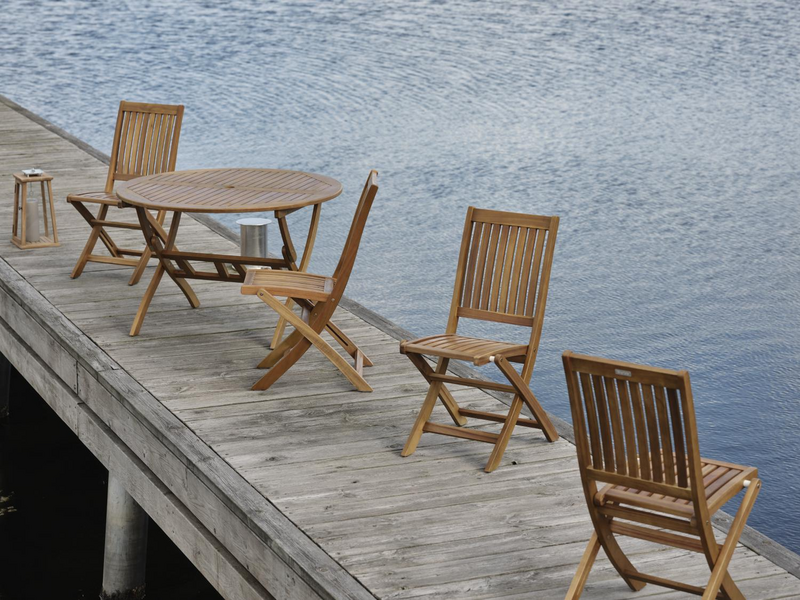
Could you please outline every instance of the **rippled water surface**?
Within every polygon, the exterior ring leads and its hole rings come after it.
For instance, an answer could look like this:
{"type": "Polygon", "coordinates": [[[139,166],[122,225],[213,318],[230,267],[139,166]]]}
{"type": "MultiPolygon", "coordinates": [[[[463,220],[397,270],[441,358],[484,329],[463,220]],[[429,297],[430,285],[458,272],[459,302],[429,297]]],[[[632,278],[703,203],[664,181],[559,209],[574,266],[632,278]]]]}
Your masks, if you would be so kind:
{"type": "Polygon", "coordinates": [[[532,387],[547,409],[567,418],[569,409],[559,355],[567,349],[691,371],[703,454],[758,466],[766,483],[750,522],[770,536],[800,552],[800,437],[800,250],[798,198],[800,191],[800,3],[775,1],[631,2],[604,0],[565,2],[382,2],[26,2],[6,0],[0,8],[0,92],[107,153],[119,99],[186,104],[178,168],[241,166],[296,168],[324,173],[343,181],[345,194],[326,205],[312,269],[325,274],[333,269],[367,169],[379,168],[381,188],[347,294],[420,335],[444,330],[464,213],[468,205],[562,216],[542,344],[532,387]],[[40,13],[25,32],[10,15],[39,9],[40,13]]]}

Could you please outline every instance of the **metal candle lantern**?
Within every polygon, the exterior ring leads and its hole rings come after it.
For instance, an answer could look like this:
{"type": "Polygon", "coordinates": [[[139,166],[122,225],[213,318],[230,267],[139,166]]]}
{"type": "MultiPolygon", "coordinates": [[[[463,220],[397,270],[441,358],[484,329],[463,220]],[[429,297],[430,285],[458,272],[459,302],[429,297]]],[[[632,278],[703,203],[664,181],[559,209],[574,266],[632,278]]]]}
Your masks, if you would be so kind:
{"type": "Polygon", "coordinates": [[[51,180],[54,178],[38,170],[31,170],[13,174],[15,182],[14,193],[14,213],[12,231],[12,243],[22,249],[26,249],[59,246],[55,212],[53,201],[51,180]],[[33,198],[28,199],[27,189],[30,183],[40,183],[41,191],[41,220],[39,213],[39,201],[33,198]]]}

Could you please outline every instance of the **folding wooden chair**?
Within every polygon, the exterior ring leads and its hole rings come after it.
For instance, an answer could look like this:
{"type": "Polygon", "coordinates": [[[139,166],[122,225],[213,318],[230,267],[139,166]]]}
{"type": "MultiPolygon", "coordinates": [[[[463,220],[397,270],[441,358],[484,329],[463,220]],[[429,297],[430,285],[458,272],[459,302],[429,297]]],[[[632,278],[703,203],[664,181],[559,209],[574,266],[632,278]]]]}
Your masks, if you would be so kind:
{"type": "Polygon", "coordinates": [[[368,177],[358,204],[342,254],[332,277],[294,271],[249,269],[240,292],[245,295],[256,295],[295,328],[294,331],[280,342],[257,367],[270,369],[251,389],[266,390],[303,356],[313,344],[336,366],[359,391],[369,392],[373,390],[363,377],[363,367],[373,364],[350,339],[337,327],[330,320],[344,292],[354,265],[366,221],[378,189],[376,171],[372,170],[368,177]],[[320,336],[325,328],[354,360],[355,366],[351,365],[320,336]],[[304,310],[299,316],[275,296],[290,298],[304,310]]]}
{"type": "Polygon", "coordinates": [[[700,458],[692,394],[688,372],[667,370],[579,355],[566,351],[563,360],[572,412],[580,471],[588,509],[595,529],[566,598],[579,598],[600,547],[629,587],[636,591],[648,583],[699,595],[705,598],[744,598],[727,571],[736,545],[761,487],[756,468],[700,458]],[[704,588],[639,572],[630,562],[618,544],[615,536],[628,536],[704,554],[712,575],[704,588]],[[746,493],[724,543],[718,545],[709,518],[728,501],[744,489],[746,493]]]}
{"type": "Polygon", "coordinates": [[[485,469],[489,473],[498,467],[515,425],[542,429],[549,442],[559,438],[549,418],[531,391],[529,386],[540,338],[559,218],[486,210],[470,207],[467,213],[446,334],[400,343],[400,352],[406,354],[430,385],[426,398],[402,452],[402,457],[414,453],[423,431],[491,443],[494,447],[485,469]],[[446,383],[514,393],[509,411],[506,415],[460,408],[446,387],[446,383]],[[531,332],[528,344],[515,344],[461,336],[456,334],[459,318],[477,319],[529,327],[531,332]],[[470,361],[479,366],[493,361],[511,385],[446,375],[450,359],[470,361]],[[460,427],[466,424],[466,417],[504,423],[500,434],[460,427]],[[438,397],[458,427],[428,421],[438,397]],[[439,357],[435,370],[430,368],[423,355],[439,357]],[[528,407],[535,419],[519,418],[524,404],[528,407]],[[522,371],[519,375],[510,362],[523,363],[522,371]]]}
{"type": "MultiPolygon", "coordinates": [[[[141,230],[139,223],[106,220],[109,207],[123,208],[113,190],[115,181],[126,181],[137,177],[174,170],[184,107],[180,105],[161,105],[121,101],[119,109],[105,188],[102,192],[91,192],[69,195],[67,199],[93,228],[70,277],[75,278],[80,276],[87,262],[96,262],[129,266],[135,268],[128,285],[135,285],[140,279],[151,255],[149,248],[135,249],[119,248],[106,229],[115,228],[141,230]],[[92,254],[98,239],[104,244],[110,256],[92,254]],[[97,214],[93,216],[86,204],[99,204],[97,214]]],[[[159,210],[157,217],[159,224],[163,224],[167,212],[159,210]]]]}

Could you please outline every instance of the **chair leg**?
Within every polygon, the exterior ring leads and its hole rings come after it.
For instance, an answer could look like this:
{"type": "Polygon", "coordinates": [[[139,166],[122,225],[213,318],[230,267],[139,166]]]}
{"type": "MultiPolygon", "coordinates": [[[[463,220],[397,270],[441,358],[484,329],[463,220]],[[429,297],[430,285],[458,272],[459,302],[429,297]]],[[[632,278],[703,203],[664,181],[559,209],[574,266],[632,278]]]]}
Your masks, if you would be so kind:
{"type": "MultiPolygon", "coordinates": [[[[467,418],[461,415],[459,406],[443,382],[439,382],[443,384],[439,387],[439,398],[447,410],[456,425],[464,427],[467,423],[467,418]]],[[[406,355],[417,368],[426,380],[431,384],[430,374],[434,372],[425,359],[421,356],[417,354],[408,352],[406,355]]]]}
{"type": "Polygon", "coordinates": [[[138,335],[142,327],[148,308],[163,276],[165,271],[163,266],[160,262],[154,274],[142,299],[130,331],[129,335],[133,337],[138,335]]]}
{"type": "Polygon", "coordinates": [[[569,589],[564,600],[579,600],[591,570],[601,546],[596,532],[593,532],[589,542],[580,561],[577,571],[574,576],[569,589]]]}
{"type": "Polygon", "coordinates": [[[523,402],[519,395],[515,395],[499,436],[494,446],[489,459],[485,467],[485,472],[492,472],[499,466],[511,436],[521,412],[523,402]]]}
{"type": "Polygon", "coordinates": [[[613,532],[610,527],[611,519],[597,513],[590,509],[597,537],[605,552],[607,557],[618,573],[629,587],[632,591],[638,591],[645,587],[646,583],[638,580],[632,579],[628,574],[639,574],[638,570],[633,566],[619,545],[613,532]]]}
{"type": "Polygon", "coordinates": [[[741,597],[741,593],[735,585],[726,581],[729,576],[727,569],[752,508],[761,488],[761,479],[754,479],[750,484],[735,517],[722,548],[716,557],[712,573],[703,596],[703,600],[710,600],[716,598],[721,586],[726,596],[732,598],[741,597]]]}
{"type": "MultiPolygon", "coordinates": [[[[333,339],[357,362],[362,361],[364,367],[370,367],[375,365],[371,360],[336,324],[329,320],[325,327],[333,339]]],[[[301,307],[311,312],[315,308],[315,303],[306,299],[295,298],[288,300],[293,300],[298,303],[301,307]]],[[[285,324],[285,319],[280,319],[277,328],[285,324]]],[[[287,301],[286,306],[291,307],[287,301]]],[[[283,330],[281,328],[281,336],[283,330]]],[[[275,337],[272,341],[275,342],[275,337]]]]}
{"type": "MultiPolygon", "coordinates": [[[[138,263],[128,283],[129,286],[136,285],[140,280],[152,256],[152,252],[148,246],[145,246],[138,263]]],[[[166,214],[166,211],[158,211],[156,220],[158,224],[163,226],[166,214]]]]}
{"type": "Polygon", "coordinates": [[[282,357],[302,339],[302,336],[299,332],[295,331],[294,332],[282,340],[256,367],[260,369],[269,369],[274,367],[282,357]]]}
{"type": "Polygon", "coordinates": [[[534,417],[541,427],[547,440],[551,442],[558,440],[559,436],[548,416],[546,412],[535,397],[527,384],[508,361],[505,357],[497,356],[494,360],[495,363],[516,390],[518,394],[532,412],[534,417]]]}
{"type": "MultiPolygon", "coordinates": [[[[98,240],[103,232],[102,225],[94,225],[87,241],[71,274],[71,278],[75,279],[81,275],[98,240]]],[[[80,214],[89,222],[94,218],[82,204],[74,203],[80,214]]],[[[101,205],[98,211],[97,220],[104,220],[108,210],[108,205],[101,205]]]]}
{"type": "MultiPolygon", "coordinates": [[[[280,343],[283,336],[285,330],[286,320],[280,317],[279,319],[274,332],[273,337],[269,345],[270,349],[275,349],[280,343]]],[[[294,304],[294,302],[291,298],[287,298],[285,302],[286,308],[291,310],[294,304]]]]}
{"type": "MultiPolygon", "coordinates": [[[[401,453],[403,457],[413,454],[416,449],[422,435],[424,426],[430,418],[441,388],[443,383],[439,381],[433,381],[430,385],[425,399],[404,447],[401,453]]],[[[446,358],[441,358],[436,368],[435,373],[440,374],[445,373],[450,360],[446,358]]]]}
{"type": "MultiPolygon", "coordinates": [[[[270,376],[274,370],[278,376],[283,374],[307,350],[307,346],[303,344],[304,340],[318,348],[345,376],[359,391],[369,392],[373,390],[360,374],[343,358],[309,325],[291,311],[281,302],[262,288],[258,293],[258,297],[292,325],[304,338],[277,363],[256,385],[263,385],[262,382],[273,381],[270,376]],[[296,348],[301,346],[305,346],[290,363],[279,373],[282,361],[289,362],[296,348]]],[[[254,387],[254,389],[266,389],[266,387],[254,387]]]]}

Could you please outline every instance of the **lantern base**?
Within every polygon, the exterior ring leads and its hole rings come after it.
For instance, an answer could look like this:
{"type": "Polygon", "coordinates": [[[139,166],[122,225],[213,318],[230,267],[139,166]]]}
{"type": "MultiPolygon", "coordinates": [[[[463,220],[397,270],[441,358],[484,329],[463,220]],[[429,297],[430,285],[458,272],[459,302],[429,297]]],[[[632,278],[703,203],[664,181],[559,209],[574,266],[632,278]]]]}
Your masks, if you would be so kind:
{"type": "Polygon", "coordinates": [[[51,237],[41,236],[37,242],[23,242],[18,236],[13,236],[11,240],[12,243],[21,249],[29,249],[60,246],[60,242],[54,241],[51,237]]]}

